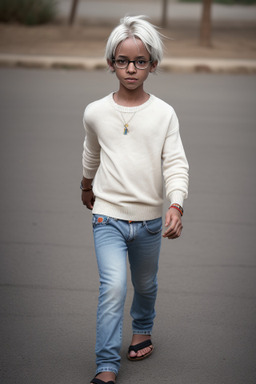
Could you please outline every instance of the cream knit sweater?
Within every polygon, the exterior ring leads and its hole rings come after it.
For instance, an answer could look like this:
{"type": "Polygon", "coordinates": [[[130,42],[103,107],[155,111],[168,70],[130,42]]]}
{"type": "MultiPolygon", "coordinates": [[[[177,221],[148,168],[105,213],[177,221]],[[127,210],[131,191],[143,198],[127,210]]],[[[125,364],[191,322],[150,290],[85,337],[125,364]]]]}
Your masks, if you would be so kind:
{"type": "Polygon", "coordinates": [[[166,195],[171,203],[177,203],[183,206],[183,200],[187,197],[188,189],[188,164],[180,137],[178,120],[173,107],[151,94],[147,102],[137,107],[126,107],[116,104],[112,93],[105,97],[88,105],[85,110],[83,120],[86,134],[84,143],[83,160],[83,176],[89,179],[93,178],[93,189],[96,199],[93,209],[93,213],[100,214],[120,219],[138,221],[153,219],[162,216],[163,194],[163,179],[165,185],[166,195]],[[124,123],[128,123],[128,133],[124,135],[124,123]]]}

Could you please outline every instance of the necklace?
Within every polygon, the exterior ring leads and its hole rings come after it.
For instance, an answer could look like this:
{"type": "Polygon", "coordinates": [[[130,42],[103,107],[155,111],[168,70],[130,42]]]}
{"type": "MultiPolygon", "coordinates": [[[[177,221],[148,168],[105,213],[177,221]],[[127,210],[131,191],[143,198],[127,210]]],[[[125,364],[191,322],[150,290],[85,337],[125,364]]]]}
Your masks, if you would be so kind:
{"type": "Polygon", "coordinates": [[[124,130],[123,134],[126,135],[128,135],[126,134],[130,131],[128,129],[130,121],[132,120],[136,113],[136,111],[134,112],[128,121],[125,121],[124,117],[121,111],[120,112],[122,118],[124,129],[124,130]]]}

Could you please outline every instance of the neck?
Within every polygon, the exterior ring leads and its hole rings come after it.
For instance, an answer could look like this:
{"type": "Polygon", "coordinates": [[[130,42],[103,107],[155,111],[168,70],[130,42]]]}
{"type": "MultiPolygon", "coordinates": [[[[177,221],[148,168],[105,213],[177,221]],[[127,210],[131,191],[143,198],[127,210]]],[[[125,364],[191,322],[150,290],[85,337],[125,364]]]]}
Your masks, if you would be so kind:
{"type": "Polygon", "coordinates": [[[120,105],[129,107],[138,106],[144,103],[149,99],[149,95],[145,92],[143,88],[134,90],[128,90],[125,88],[120,87],[118,91],[114,95],[114,99],[116,103],[120,105]]]}

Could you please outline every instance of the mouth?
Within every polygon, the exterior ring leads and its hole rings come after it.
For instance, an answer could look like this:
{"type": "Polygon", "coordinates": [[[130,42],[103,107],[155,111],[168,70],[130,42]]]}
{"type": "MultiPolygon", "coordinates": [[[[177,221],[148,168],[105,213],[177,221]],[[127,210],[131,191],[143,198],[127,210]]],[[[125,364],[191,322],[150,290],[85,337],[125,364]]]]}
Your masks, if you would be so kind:
{"type": "Polygon", "coordinates": [[[125,80],[130,83],[133,83],[137,81],[137,79],[135,78],[126,78],[125,80]]]}

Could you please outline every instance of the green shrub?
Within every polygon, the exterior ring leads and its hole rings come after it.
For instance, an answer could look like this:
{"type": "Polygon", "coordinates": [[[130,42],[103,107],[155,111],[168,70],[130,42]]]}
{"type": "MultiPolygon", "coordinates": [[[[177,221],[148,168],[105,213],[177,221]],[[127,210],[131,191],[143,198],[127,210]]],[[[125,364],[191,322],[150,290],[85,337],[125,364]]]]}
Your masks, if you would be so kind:
{"type": "Polygon", "coordinates": [[[4,22],[7,23],[12,22],[16,22],[28,25],[32,25],[43,24],[51,21],[55,18],[56,14],[56,4],[55,0],[0,0],[0,22],[4,22]]]}

